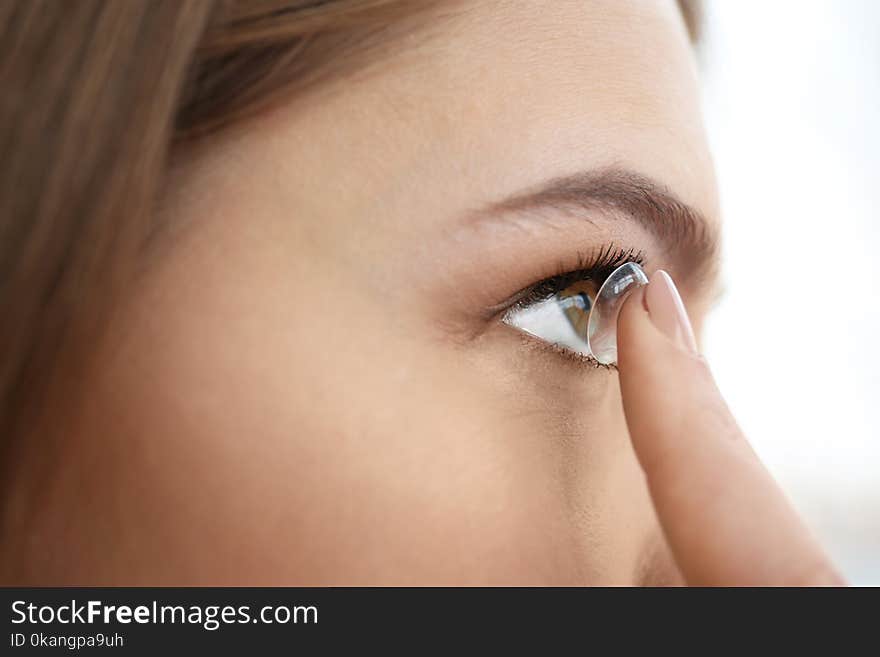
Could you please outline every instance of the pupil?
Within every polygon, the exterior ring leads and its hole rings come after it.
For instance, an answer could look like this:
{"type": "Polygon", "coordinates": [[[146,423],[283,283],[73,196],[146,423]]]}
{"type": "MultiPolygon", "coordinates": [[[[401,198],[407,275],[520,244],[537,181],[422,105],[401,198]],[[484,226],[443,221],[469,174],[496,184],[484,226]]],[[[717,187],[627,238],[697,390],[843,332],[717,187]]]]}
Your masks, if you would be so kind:
{"type": "Polygon", "coordinates": [[[584,312],[588,312],[591,307],[591,301],[585,292],[582,292],[577,295],[581,301],[581,307],[584,312]]]}

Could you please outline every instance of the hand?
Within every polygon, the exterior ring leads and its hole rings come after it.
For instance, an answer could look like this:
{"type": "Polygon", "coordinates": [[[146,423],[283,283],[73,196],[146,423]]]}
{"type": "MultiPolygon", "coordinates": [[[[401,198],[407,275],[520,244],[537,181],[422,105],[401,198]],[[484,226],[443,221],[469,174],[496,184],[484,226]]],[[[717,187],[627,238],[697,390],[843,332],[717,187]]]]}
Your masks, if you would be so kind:
{"type": "Polygon", "coordinates": [[[705,361],[698,354],[691,327],[675,285],[665,272],[657,271],[646,286],[632,293],[623,305],[618,321],[618,363],[624,410],[633,446],[643,469],[658,518],[678,566],[688,585],[845,585],[843,580],[748,444],[722,398],[705,361]]]}

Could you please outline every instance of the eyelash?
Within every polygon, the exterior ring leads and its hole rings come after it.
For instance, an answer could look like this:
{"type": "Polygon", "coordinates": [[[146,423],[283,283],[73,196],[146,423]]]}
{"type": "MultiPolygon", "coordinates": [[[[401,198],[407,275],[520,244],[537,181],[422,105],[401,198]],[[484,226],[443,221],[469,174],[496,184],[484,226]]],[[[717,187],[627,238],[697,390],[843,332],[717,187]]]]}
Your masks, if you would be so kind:
{"type": "Polygon", "coordinates": [[[599,287],[617,267],[628,262],[633,262],[640,265],[644,265],[644,252],[631,249],[622,249],[611,243],[600,249],[597,255],[586,258],[582,253],[578,253],[578,262],[573,270],[562,270],[558,274],[542,280],[520,291],[508,302],[506,310],[510,311],[522,309],[546,300],[575,283],[585,280],[593,280],[599,287]]]}

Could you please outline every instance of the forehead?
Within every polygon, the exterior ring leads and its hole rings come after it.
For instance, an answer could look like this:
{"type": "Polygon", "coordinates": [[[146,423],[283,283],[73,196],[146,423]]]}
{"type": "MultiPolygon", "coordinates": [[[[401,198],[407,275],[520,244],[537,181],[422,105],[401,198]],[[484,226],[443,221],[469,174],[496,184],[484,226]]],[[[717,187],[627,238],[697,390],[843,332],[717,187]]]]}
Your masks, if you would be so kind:
{"type": "Polygon", "coordinates": [[[360,73],[319,88],[313,97],[300,98],[285,110],[284,122],[272,122],[269,138],[278,155],[278,172],[290,186],[291,195],[310,196],[309,180],[331,180],[342,193],[321,202],[339,217],[355,211],[365,218],[344,230],[362,232],[363,240],[388,240],[390,230],[418,230],[550,178],[567,176],[579,171],[615,167],[633,170],[664,185],[711,220],[717,217],[715,186],[700,114],[698,81],[693,53],[680,9],[675,1],[630,2],[626,0],[555,0],[551,2],[442,2],[381,47],[384,53],[364,55],[368,62],[360,73]]]}
{"type": "Polygon", "coordinates": [[[348,108],[358,105],[363,118],[368,121],[372,106],[384,117],[392,109],[392,123],[373,129],[413,140],[423,161],[410,160],[413,174],[428,170],[471,181],[473,194],[486,197],[532,182],[538,177],[565,175],[575,170],[625,163],[629,167],[669,185],[679,196],[713,217],[712,186],[696,172],[711,170],[702,129],[695,64],[687,32],[678,4],[672,1],[630,2],[623,0],[555,0],[551,3],[517,2],[469,2],[446,4],[437,16],[423,17],[424,27],[403,38],[404,47],[394,53],[391,65],[364,79],[370,95],[362,104],[348,95],[348,108]]]}

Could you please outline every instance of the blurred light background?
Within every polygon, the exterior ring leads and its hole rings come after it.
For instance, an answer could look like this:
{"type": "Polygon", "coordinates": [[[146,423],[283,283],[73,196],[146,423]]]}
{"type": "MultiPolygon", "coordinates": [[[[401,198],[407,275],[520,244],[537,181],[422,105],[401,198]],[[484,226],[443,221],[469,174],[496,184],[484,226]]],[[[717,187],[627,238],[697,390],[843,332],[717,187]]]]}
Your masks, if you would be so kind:
{"type": "Polygon", "coordinates": [[[707,329],[705,348],[723,392],[755,447],[852,584],[880,584],[880,284],[880,25],[880,2],[869,0],[736,2],[732,0],[707,0],[703,58],[708,129],[716,159],[725,225],[725,293],[707,329]]]}

